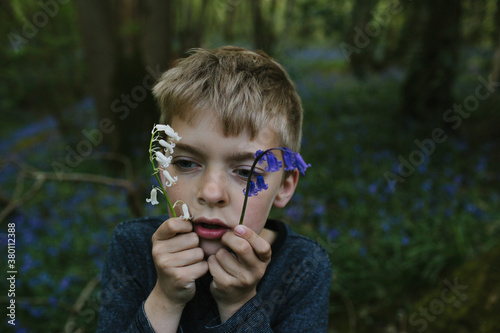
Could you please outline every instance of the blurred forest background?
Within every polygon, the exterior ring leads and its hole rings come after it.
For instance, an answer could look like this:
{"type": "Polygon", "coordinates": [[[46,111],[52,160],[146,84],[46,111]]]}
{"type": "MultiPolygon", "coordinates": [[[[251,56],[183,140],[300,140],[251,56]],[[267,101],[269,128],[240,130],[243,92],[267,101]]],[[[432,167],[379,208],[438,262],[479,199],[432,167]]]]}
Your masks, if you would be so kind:
{"type": "Polygon", "coordinates": [[[94,332],[96,327],[101,270],[110,233],[119,222],[138,216],[164,214],[167,207],[148,207],[145,201],[152,183],[147,152],[150,130],[159,115],[149,90],[159,74],[192,47],[216,47],[229,44],[267,51],[287,68],[303,100],[305,111],[303,155],[312,165],[288,208],[271,213],[326,247],[335,269],[331,287],[330,332],[500,332],[500,245],[499,142],[500,0],[411,1],[407,0],[93,0],[0,0],[1,69],[0,78],[1,141],[0,146],[0,243],[2,263],[6,262],[8,223],[16,225],[16,326],[8,325],[6,315],[8,280],[1,278],[2,332],[94,332]]]}

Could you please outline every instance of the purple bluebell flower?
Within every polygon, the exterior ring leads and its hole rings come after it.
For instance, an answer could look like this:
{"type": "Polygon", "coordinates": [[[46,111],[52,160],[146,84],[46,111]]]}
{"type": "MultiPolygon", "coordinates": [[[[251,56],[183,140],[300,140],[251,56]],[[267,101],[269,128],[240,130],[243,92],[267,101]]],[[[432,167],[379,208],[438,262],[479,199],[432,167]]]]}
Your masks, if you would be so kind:
{"type": "Polygon", "coordinates": [[[283,155],[285,163],[285,166],[284,170],[287,171],[291,171],[295,169],[296,167],[296,156],[294,152],[287,148],[283,148],[283,155]]]}
{"type": "MultiPolygon", "coordinates": [[[[258,194],[258,190],[256,189],[256,185],[254,181],[250,181],[248,189],[248,197],[255,196],[258,194]]],[[[244,195],[247,195],[246,189],[243,190],[244,195]]]]}
{"type": "Polygon", "coordinates": [[[311,164],[306,164],[302,156],[298,153],[295,154],[296,160],[297,165],[296,163],[297,168],[302,175],[305,176],[305,172],[308,167],[311,167],[311,164]]]}
{"type": "Polygon", "coordinates": [[[295,169],[298,169],[301,174],[305,176],[305,170],[312,165],[308,164],[307,164],[299,153],[296,153],[285,147],[284,146],[281,150],[283,151],[283,155],[285,163],[285,167],[284,170],[287,171],[291,171],[295,169]]]}
{"type": "Polygon", "coordinates": [[[257,191],[266,190],[268,189],[268,185],[265,183],[264,178],[262,175],[257,175],[256,182],[256,187],[257,191]]]}
{"type": "Polygon", "coordinates": [[[259,160],[259,164],[261,164],[265,161],[267,161],[268,165],[265,169],[268,172],[275,172],[280,170],[282,166],[282,162],[278,160],[271,150],[267,150],[266,152],[259,150],[255,155],[256,159],[257,157],[258,159],[259,155],[264,154],[259,160]]]}
{"type": "MultiPolygon", "coordinates": [[[[266,184],[263,176],[261,175],[257,175],[256,177],[256,181],[250,181],[249,193],[248,195],[249,197],[254,196],[256,196],[260,191],[269,189],[267,184],[266,184]]],[[[243,189],[244,194],[246,193],[245,189],[244,191],[243,189]]]]}
{"type": "Polygon", "coordinates": [[[285,163],[284,170],[289,171],[296,169],[303,175],[305,175],[305,170],[312,165],[306,163],[299,153],[295,153],[288,148],[284,147],[278,148],[278,147],[265,150],[266,151],[258,150],[255,154],[255,159],[251,167],[247,181],[247,185],[243,192],[245,196],[240,221],[242,225],[248,197],[257,195],[260,191],[268,189],[268,185],[265,183],[263,175],[257,175],[255,181],[253,179],[255,176],[254,169],[257,163],[261,164],[265,161],[267,161],[267,167],[264,169],[268,172],[274,172],[278,171],[283,167],[283,163],[277,159],[271,150],[281,150],[283,153],[283,158],[285,163]]]}
{"type": "Polygon", "coordinates": [[[338,229],[334,228],[330,230],[328,234],[328,238],[331,240],[334,240],[339,237],[340,233],[338,229]]]}

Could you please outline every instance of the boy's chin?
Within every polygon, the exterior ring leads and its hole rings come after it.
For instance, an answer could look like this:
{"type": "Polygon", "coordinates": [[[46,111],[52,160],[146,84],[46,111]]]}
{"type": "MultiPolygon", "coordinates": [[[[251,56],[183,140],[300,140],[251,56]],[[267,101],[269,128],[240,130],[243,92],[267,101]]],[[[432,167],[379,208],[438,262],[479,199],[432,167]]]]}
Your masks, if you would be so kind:
{"type": "Polygon", "coordinates": [[[205,257],[206,260],[210,255],[215,255],[219,249],[220,249],[224,246],[220,243],[220,240],[214,240],[200,239],[200,241],[199,246],[203,249],[205,257]]]}

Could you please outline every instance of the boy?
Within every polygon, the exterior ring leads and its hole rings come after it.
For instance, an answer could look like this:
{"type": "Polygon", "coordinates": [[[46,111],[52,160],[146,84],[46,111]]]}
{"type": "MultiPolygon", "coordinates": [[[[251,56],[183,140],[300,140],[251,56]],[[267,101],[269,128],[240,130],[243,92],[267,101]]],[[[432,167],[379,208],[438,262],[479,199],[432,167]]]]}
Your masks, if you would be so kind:
{"type": "Polygon", "coordinates": [[[162,76],[153,91],[161,110],[160,124],[170,124],[182,139],[176,145],[168,171],[178,182],[166,190],[171,202],[181,201],[187,204],[192,215],[190,220],[175,218],[146,218],[122,223],[116,228],[110,245],[102,282],[101,308],[98,332],[326,332],[331,268],[327,253],[314,242],[295,233],[282,222],[267,219],[271,206],[284,207],[293,195],[298,181],[298,171],[265,172],[265,164],[257,166],[256,172],[264,176],[269,188],[249,198],[243,225],[238,225],[244,197],[243,191],[256,151],[277,147],[286,147],[297,152],[300,146],[302,117],[301,103],[293,85],[282,66],[266,55],[235,47],[223,47],[216,50],[197,49],[162,76]]]}

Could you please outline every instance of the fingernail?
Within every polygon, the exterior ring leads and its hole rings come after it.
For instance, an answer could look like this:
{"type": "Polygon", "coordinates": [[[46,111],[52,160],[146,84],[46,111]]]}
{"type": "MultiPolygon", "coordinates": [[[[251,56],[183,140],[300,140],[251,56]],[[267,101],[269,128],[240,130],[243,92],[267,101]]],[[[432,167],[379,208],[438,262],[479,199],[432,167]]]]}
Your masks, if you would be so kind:
{"type": "Polygon", "coordinates": [[[234,229],[235,234],[239,236],[243,235],[245,232],[245,228],[243,226],[239,225],[234,229]]]}

